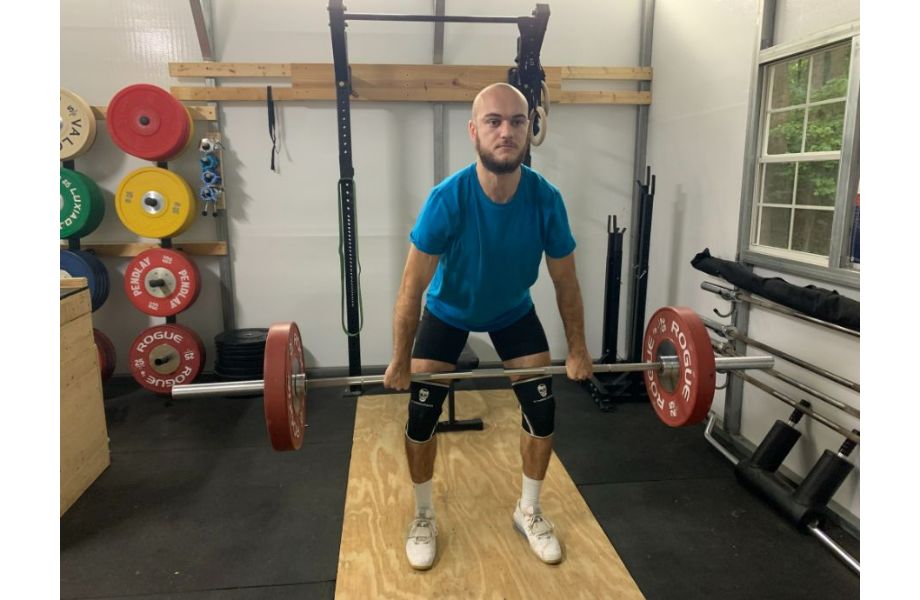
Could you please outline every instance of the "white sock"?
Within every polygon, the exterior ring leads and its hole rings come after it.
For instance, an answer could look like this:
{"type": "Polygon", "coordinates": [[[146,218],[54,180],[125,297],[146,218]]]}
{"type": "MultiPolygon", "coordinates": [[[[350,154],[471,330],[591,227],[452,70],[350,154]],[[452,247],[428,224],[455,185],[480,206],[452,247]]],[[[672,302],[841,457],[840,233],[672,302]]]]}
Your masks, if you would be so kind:
{"type": "Polygon", "coordinates": [[[522,510],[528,506],[533,506],[536,512],[540,510],[539,496],[543,482],[543,480],[537,480],[529,478],[525,473],[523,476],[521,503],[522,510]]]}
{"type": "Polygon", "coordinates": [[[427,510],[433,513],[432,490],[432,479],[430,479],[423,483],[413,483],[414,487],[416,504],[416,515],[420,515],[422,510],[427,510]]]}

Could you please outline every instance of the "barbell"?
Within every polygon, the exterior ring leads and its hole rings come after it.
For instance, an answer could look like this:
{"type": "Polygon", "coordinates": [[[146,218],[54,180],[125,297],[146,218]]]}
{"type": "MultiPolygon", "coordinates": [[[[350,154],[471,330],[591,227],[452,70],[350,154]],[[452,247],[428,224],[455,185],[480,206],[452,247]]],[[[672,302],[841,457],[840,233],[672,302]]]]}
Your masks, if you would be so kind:
{"type": "MultiPolygon", "coordinates": [[[[655,312],[648,323],[643,341],[643,363],[593,364],[594,373],[644,371],[644,382],[651,402],[659,418],[672,428],[700,423],[707,415],[714,396],[716,372],[749,369],[768,369],[774,366],[773,356],[741,357],[716,357],[705,324],[694,311],[685,307],[663,307],[655,312]]],[[[311,378],[306,376],[302,341],[298,326],[293,322],[274,323],[269,329],[265,346],[263,380],[180,385],[174,385],[170,392],[175,399],[260,394],[264,395],[264,411],[268,432],[273,448],[280,451],[299,449],[304,441],[307,388],[383,384],[384,375],[311,378]]],[[[565,365],[511,369],[479,369],[465,372],[415,373],[410,376],[413,381],[471,379],[478,378],[566,374],[565,365]]]]}

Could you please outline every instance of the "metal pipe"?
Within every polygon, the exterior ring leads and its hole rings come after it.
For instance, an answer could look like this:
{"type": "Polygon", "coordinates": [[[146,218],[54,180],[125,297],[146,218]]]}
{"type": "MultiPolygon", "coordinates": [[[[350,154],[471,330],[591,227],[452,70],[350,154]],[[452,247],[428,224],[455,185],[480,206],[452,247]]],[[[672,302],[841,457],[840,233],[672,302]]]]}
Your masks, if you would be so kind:
{"type": "Polygon", "coordinates": [[[752,339],[745,335],[738,332],[736,328],[720,324],[707,318],[701,317],[706,326],[728,338],[736,339],[746,344],[766,351],[776,356],[848,388],[860,392],[860,385],[857,383],[812,364],[766,344],[752,339]]]}
{"type": "MultiPolygon", "coordinates": [[[[860,418],[860,411],[857,409],[827,395],[807,385],[800,382],[785,374],[773,369],[764,369],[764,372],[794,387],[811,395],[817,399],[829,404],[857,418],[860,418]]],[[[735,351],[729,342],[722,342],[713,340],[713,345],[719,353],[735,356],[735,351]]]]}
{"type": "Polygon", "coordinates": [[[830,405],[835,407],[848,414],[860,419],[860,411],[857,409],[827,395],[782,373],[772,369],[764,369],[766,373],[804,392],[830,405]]]}
{"type": "MultiPolygon", "coordinates": [[[[633,181],[643,181],[647,166],[647,145],[649,126],[649,114],[650,110],[648,105],[637,105],[634,147],[633,181]]],[[[638,66],[651,66],[655,7],[655,0],[643,0],[640,8],[639,39],[639,59],[638,66]]],[[[636,344],[634,338],[637,333],[631,326],[638,320],[643,321],[636,318],[640,308],[635,304],[636,290],[639,284],[636,271],[631,271],[631,275],[626,280],[626,304],[625,351],[627,355],[636,344]]],[[[623,254],[628,265],[635,265],[639,252],[639,241],[641,193],[638,186],[633,185],[630,209],[630,234],[628,254],[623,254]]],[[[637,91],[651,91],[651,81],[638,81],[637,91]]],[[[638,336],[643,335],[640,329],[638,336]]]]}
{"type": "Polygon", "coordinates": [[[819,529],[816,523],[811,523],[806,526],[810,533],[816,537],[851,569],[857,574],[861,574],[860,563],[857,561],[823,531],[819,529]]]}
{"type": "Polygon", "coordinates": [[[839,433],[847,439],[856,443],[860,442],[860,435],[845,428],[834,421],[816,412],[812,409],[802,406],[802,404],[772,387],[742,372],[737,372],[736,375],[746,382],[764,391],[774,397],[810,416],[819,422],[839,433]]]}
{"type": "Polygon", "coordinates": [[[414,15],[392,14],[347,13],[345,13],[345,20],[380,21],[436,22],[455,22],[478,23],[516,23],[522,18],[528,17],[491,17],[469,16],[435,15],[414,15]]]}
{"type": "Polygon", "coordinates": [[[709,420],[704,431],[704,437],[707,441],[730,461],[733,465],[737,465],[741,460],[732,454],[723,445],[716,440],[712,433],[716,423],[716,419],[714,414],[710,413],[709,420]]]}
{"type": "Polygon", "coordinates": [[[859,338],[860,332],[808,315],[769,300],[750,295],[739,290],[735,290],[714,284],[710,282],[702,282],[701,289],[716,294],[728,301],[742,301],[771,311],[789,316],[815,324],[832,330],[859,338]]]}
{"type": "Polygon", "coordinates": [[[213,61],[213,55],[209,32],[202,5],[202,0],[190,0],[190,5],[201,52],[203,61],[213,61]]]}
{"type": "MultiPolygon", "coordinates": [[[[511,369],[481,369],[463,372],[415,373],[410,376],[412,381],[435,380],[454,380],[495,377],[553,375],[566,373],[566,366],[553,366],[511,369]]],[[[172,386],[172,398],[187,398],[246,395],[264,392],[264,380],[181,385],[172,386]]],[[[384,375],[355,375],[343,377],[310,379],[304,373],[294,373],[292,377],[296,386],[319,387],[333,387],[355,385],[382,384],[384,379],[384,375]]],[[[662,356],[660,362],[599,364],[594,366],[594,372],[623,372],[653,370],[661,372],[678,369],[677,357],[662,356]]],[[[759,369],[768,368],[773,365],[773,357],[717,357],[715,361],[716,371],[730,371],[742,369],[759,369]]]]}
{"type": "MultiPolygon", "coordinates": [[[[433,185],[439,184],[447,175],[448,164],[447,157],[447,139],[445,133],[447,129],[447,122],[444,102],[433,103],[433,120],[434,178],[433,185]]],[[[434,26],[433,57],[433,64],[443,64],[444,44],[444,22],[436,22],[434,26]]],[[[434,0],[434,15],[443,17],[445,10],[445,0],[434,0]]]]}
{"type": "Polygon", "coordinates": [[[819,325],[829,329],[850,335],[859,338],[860,332],[814,317],[805,314],[768,300],[752,296],[743,292],[738,292],[737,296],[739,300],[764,308],[768,310],[790,316],[819,325]]]}

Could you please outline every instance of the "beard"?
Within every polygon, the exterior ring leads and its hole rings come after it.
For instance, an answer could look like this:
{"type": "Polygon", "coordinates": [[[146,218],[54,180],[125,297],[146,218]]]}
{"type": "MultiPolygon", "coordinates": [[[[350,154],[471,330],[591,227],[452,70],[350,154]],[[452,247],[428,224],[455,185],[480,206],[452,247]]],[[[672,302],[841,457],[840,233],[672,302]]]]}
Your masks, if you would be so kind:
{"type": "Polygon", "coordinates": [[[497,159],[493,153],[483,150],[477,135],[476,144],[476,149],[479,157],[484,167],[489,171],[495,174],[499,175],[511,173],[518,169],[523,162],[524,158],[529,147],[529,140],[524,145],[518,155],[504,160],[497,159]]]}

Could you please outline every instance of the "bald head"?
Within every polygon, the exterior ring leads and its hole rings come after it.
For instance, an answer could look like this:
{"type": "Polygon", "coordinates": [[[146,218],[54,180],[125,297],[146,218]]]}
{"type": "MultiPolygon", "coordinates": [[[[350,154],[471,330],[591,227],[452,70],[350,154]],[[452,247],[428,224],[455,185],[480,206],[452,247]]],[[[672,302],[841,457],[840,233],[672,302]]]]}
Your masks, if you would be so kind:
{"type": "Polygon", "coordinates": [[[506,83],[495,83],[481,90],[473,102],[471,119],[468,124],[468,134],[479,156],[480,164],[487,170],[498,175],[511,174],[517,172],[529,149],[529,134],[528,103],[523,94],[514,87],[506,83]]]}
{"type": "Polygon", "coordinates": [[[484,88],[478,93],[473,102],[472,109],[472,121],[477,122],[478,118],[482,113],[482,109],[484,105],[491,104],[495,101],[517,101],[520,105],[520,113],[527,115],[528,111],[528,103],[524,95],[516,88],[509,84],[500,82],[492,84],[484,88]]]}

